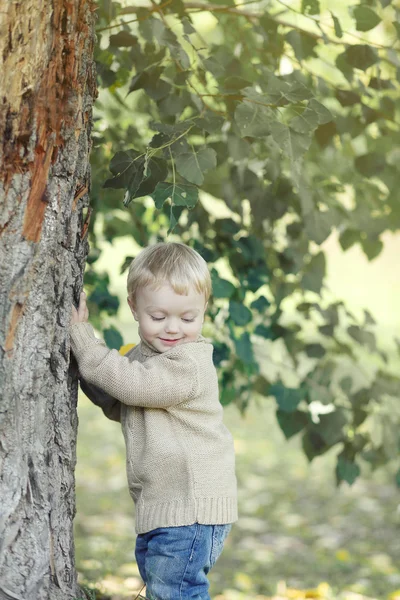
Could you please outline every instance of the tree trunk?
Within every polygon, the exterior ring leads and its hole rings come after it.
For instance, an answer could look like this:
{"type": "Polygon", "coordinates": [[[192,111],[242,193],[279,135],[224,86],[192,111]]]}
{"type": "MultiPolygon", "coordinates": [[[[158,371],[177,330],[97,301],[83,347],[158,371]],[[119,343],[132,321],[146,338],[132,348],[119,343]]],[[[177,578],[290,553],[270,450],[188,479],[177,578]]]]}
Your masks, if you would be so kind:
{"type": "Polygon", "coordinates": [[[90,132],[92,104],[96,91],[93,61],[93,0],[0,0],[0,369],[1,394],[0,413],[0,600],[66,600],[83,597],[77,585],[74,561],[73,520],[75,509],[74,469],[76,458],[77,417],[76,412],[77,384],[69,371],[70,357],[68,329],[72,302],[79,295],[87,250],[85,214],[88,210],[90,132]]]}

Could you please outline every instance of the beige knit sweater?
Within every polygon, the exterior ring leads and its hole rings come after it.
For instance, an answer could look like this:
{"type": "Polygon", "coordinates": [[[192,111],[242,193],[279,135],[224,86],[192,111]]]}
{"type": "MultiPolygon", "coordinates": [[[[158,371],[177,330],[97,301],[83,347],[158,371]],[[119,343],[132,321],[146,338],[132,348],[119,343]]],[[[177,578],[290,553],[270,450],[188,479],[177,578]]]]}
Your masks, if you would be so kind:
{"type": "Polygon", "coordinates": [[[124,356],[107,348],[103,342],[95,337],[92,327],[85,322],[71,326],[71,347],[78,363],[81,375],[87,383],[82,384],[83,389],[95,403],[101,405],[106,415],[121,422],[126,444],[127,474],[130,493],[136,505],[136,533],[145,533],[159,527],[181,526],[195,523],[206,524],[228,524],[237,520],[237,499],[233,440],[222,419],[223,410],[219,400],[217,375],[212,360],[213,346],[200,336],[197,342],[182,344],[163,353],[159,353],[143,341],[124,356]]]}

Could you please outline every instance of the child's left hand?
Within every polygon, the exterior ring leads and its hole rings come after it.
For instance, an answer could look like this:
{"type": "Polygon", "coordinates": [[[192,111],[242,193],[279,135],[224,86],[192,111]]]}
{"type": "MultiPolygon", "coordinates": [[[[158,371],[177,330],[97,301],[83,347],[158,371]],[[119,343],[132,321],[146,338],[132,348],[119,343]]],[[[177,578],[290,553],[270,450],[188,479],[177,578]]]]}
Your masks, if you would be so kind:
{"type": "Polygon", "coordinates": [[[73,305],[72,308],[71,321],[71,325],[79,323],[87,322],[89,314],[88,309],[86,303],[86,295],[83,291],[80,295],[80,299],[78,309],[76,309],[73,305]]]}

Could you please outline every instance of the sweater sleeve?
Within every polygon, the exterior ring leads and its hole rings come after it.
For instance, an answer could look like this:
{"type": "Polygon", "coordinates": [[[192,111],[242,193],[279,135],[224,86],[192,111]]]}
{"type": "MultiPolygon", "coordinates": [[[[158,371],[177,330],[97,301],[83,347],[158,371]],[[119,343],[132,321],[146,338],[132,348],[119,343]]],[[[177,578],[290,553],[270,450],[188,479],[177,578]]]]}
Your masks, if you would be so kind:
{"type": "Polygon", "coordinates": [[[119,422],[121,421],[121,402],[103,391],[103,390],[81,378],[80,381],[80,386],[85,395],[96,405],[102,409],[105,416],[112,420],[119,422]]]}
{"type": "Polygon", "coordinates": [[[151,357],[144,363],[137,361],[130,362],[126,356],[122,356],[115,350],[109,350],[103,341],[96,338],[92,327],[87,323],[77,323],[71,327],[71,347],[79,366],[80,373],[86,381],[100,388],[114,398],[127,405],[154,408],[167,408],[188,400],[195,395],[198,385],[197,368],[196,361],[187,348],[190,344],[183,344],[168,352],[151,357]]]}

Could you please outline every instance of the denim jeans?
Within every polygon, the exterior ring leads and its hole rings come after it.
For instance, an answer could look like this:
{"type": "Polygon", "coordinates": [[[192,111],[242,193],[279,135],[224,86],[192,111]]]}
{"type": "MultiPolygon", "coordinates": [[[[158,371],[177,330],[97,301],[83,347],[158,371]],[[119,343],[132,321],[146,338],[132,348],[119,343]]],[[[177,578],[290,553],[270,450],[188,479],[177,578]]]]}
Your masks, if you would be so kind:
{"type": "Polygon", "coordinates": [[[224,542],[232,525],[203,525],[198,523],[188,526],[159,528],[144,534],[138,534],[135,553],[140,574],[146,585],[146,597],[150,600],[211,600],[208,591],[209,585],[207,574],[215,563],[222,551],[224,542]]]}

